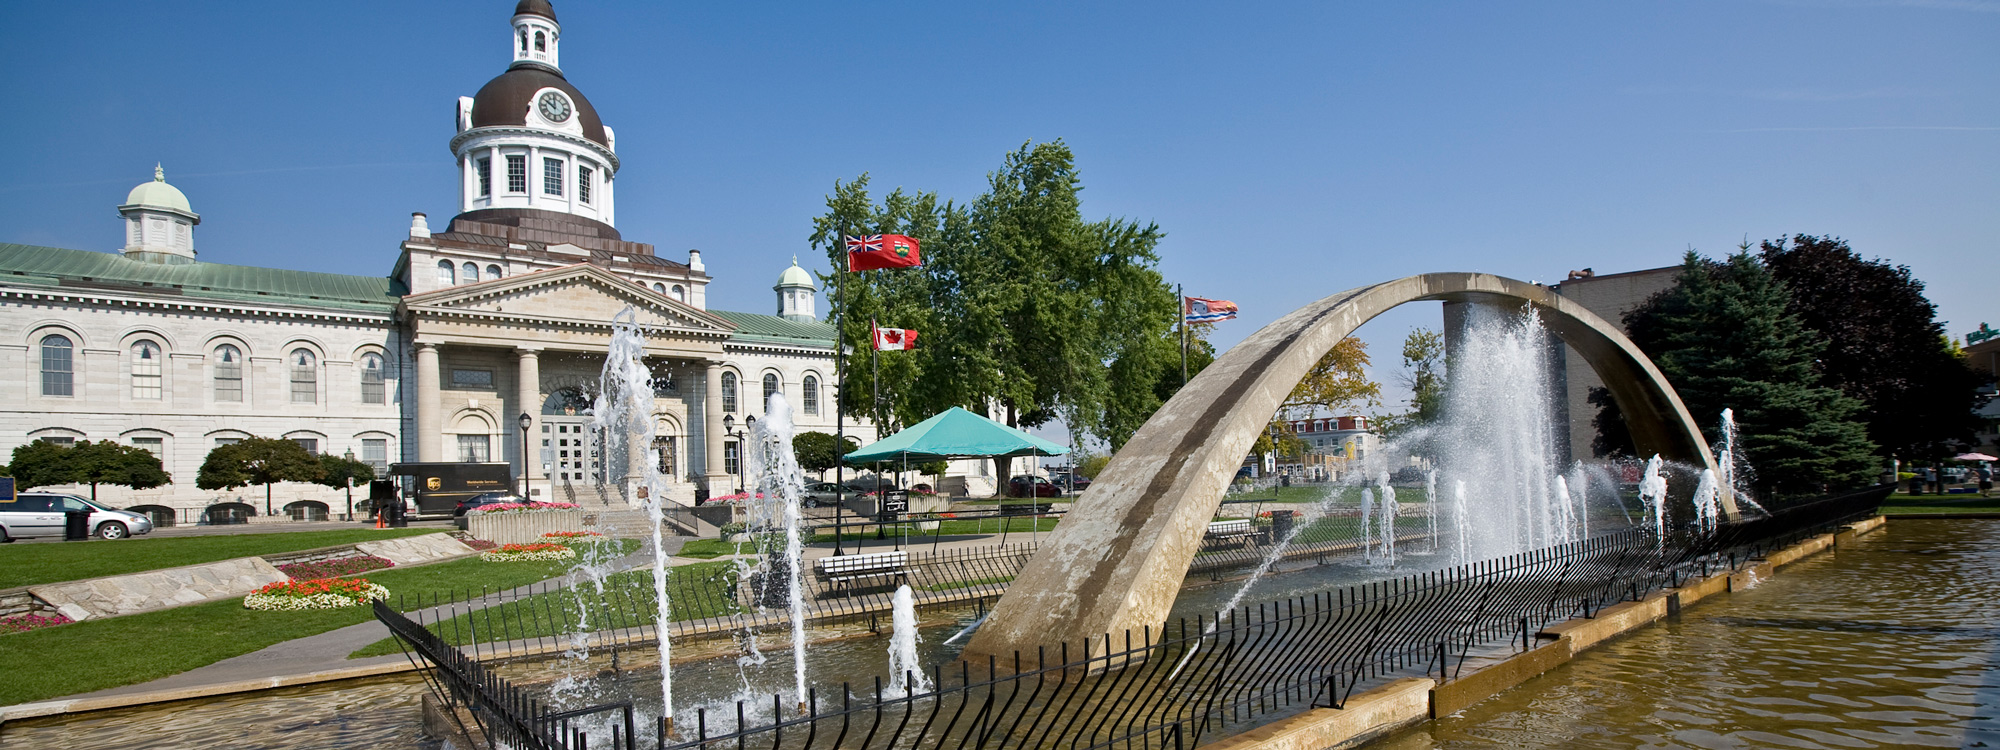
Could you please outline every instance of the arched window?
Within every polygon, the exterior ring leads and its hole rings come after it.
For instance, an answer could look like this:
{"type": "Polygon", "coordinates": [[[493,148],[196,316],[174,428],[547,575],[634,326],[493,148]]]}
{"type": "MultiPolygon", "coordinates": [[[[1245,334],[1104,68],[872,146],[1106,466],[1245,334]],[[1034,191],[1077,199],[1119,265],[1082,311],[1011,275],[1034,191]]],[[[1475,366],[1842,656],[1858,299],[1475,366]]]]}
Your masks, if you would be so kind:
{"type": "Polygon", "coordinates": [[[528,34],[526,30],[522,30],[520,33],[520,48],[524,53],[528,48],[528,34]]]}
{"type": "Polygon", "coordinates": [[[215,398],[216,402],[243,402],[242,354],[239,349],[232,345],[224,344],[216,349],[216,364],[214,374],[214,384],[215,398]]]}
{"type": "Polygon", "coordinates": [[[671,287],[671,295],[676,301],[686,302],[683,286],[676,284],[671,287]]]}
{"type": "Polygon", "coordinates": [[[154,341],[143,340],[136,343],[132,349],[131,377],[133,398],[156,400],[162,398],[162,373],[160,348],[154,341]]]}
{"type": "Polygon", "coordinates": [[[776,374],[767,373],[763,378],[763,403],[768,404],[771,396],[779,391],[780,387],[780,380],[776,374]]]}
{"type": "Polygon", "coordinates": [[[288,358],[290,367],[291,403],[317,403],[317,380],[316,359],[311,351],[301,348],[293,350],[288,358]]]}
{"type": "Polygon", "coordinates": [[[475,283],[480,281],[478,264],[470,262],[464,262],[462,269],[462,277],[465,283],[475,283]]]}
{"type": "Polygon", "coordinates": [[[734,373],[724,372],[721,379],[721,388],[722,410],[726,413],[734,413],[737,409],[737,378],[734,373]]]}
{"type": "Polygon", "coordinates": [[[545,51],[546,48],[544,32],[538,31],[534,35],[534,49],[538,52],[545,51]]]}
{"type": "Polygon", "coordinates": [[[488,264],[485,270],[486,276],[489,280],[500,279],[504,275],[501,267],[496,264],[488,264]]]}
{"type": "Polygon", "coordinates": [[[65,336],[52,334],[41,339],[41,356],[42,392],[44,396],[74,397],[73,343],[65,336]]]}
{"type": "Polygon", "coordinates": [[[802,396],[801,400],[803,413],[809,415],[819,415],[819,382],[816,376],[806,375],[802,383],[802,396]]]}
{"type": "Polygon", "coordinates": [[[386,402],[385,382],[382,356],[370,352],[361,358],[361,395],[363,404],[382,404],[386,402]]]}
{"type": "Polygon", "coordinates": [[[665,294],[666,290],[663,284],[658,282],[655,282],[650,285],[652,290],[658,293],[665,294]]]}
{"type": "Polygon", "coordinates": [[[455,265],[450,260],[440,260],[438,263],[438,281],[441,286],[448,286],[456,284],[456,276],[455,265]]]}

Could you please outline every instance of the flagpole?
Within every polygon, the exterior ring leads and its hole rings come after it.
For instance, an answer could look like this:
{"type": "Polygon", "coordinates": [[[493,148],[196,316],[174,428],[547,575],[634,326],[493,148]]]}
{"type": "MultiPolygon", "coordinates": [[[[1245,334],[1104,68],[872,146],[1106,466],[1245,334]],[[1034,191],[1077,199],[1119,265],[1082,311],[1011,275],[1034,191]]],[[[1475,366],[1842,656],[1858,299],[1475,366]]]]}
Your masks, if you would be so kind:
{"type": "MultiPolygon", "coordinates": [[[[844,330],[843,326],[845,306],[844,286],[848,271],[836,265],[835,342],[836,356],[836,392],[835,397],[836,423],[835,467],[836,475],[835,487],[836,519],[834,538],[835,544],[835,556],[843,556],[844,511],[845,489],[843,481],[845,439],[844,434],[844,330]]],[[[833,240],[838,252],[844,255],[846,235],[842,229],[833,240]]]]}
{"type": "Polygon", "coordinates": [[[1183,287],[1177,283],[1176,292],[1179,321],[1182,386],[1186,385],[1188,381],[1188,351],[1187,314],[1186,300],[1183,287]]]}

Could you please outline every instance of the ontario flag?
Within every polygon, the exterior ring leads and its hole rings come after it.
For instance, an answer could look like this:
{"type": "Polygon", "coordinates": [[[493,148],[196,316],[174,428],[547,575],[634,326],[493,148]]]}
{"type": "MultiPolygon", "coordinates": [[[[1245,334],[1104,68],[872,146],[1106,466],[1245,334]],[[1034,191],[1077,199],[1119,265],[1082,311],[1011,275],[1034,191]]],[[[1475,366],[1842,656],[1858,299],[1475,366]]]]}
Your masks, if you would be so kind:
{"type": "Polygon", "coordinates": [[[1185,321],[1190,323],[1211,322],[1236,318],[1238,309],[1236,304],[1230,301],[1190,297],[1184,297],[1184,311],[1185,321]]]}
{"type": "Polygon", "coordinates": [[[881,351],[901,351],[913,349],[918,335],[918,331],[910,329],[875,327],[873,331],[874,349],[881,351]]]}
{"type": "Polygon", "coordinates": [[[902,235],[870,235],[865,237],[847,236],[845,240],[849,258],[849,271],[853,272],[882,269],[916,267],[922,264],[918,240],[902,235]]]}

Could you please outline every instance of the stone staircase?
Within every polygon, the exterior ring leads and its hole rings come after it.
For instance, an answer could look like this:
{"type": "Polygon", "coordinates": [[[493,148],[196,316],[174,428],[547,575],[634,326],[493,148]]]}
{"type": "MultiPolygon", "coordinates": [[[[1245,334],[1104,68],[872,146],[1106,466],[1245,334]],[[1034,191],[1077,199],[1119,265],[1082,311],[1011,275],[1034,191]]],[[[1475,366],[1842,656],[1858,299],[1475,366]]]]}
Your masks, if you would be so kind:
{"type": "MultiPolygon", "coordinates": [[[[647,513],[642,509],[585,505],[586,528],[616,538],[648,538],[651,534],[650,520],[647,513]]],[[[663,529],[664,534],[688,537],[713,538],[720,536],[720,529],[689,514],[670,514],[663,529]]]]}

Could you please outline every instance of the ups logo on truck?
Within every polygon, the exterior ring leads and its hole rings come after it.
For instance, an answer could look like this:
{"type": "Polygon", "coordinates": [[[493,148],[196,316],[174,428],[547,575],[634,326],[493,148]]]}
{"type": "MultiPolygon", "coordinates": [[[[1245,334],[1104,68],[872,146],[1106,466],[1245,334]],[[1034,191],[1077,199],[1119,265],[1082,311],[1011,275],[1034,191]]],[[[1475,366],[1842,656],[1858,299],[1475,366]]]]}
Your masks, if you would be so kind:
{"type": "Polygon", "coordinates": [[[426,478],[425,483],[426,490],[435,491],[441,488],[442,482],[440,477],[433,476],[426,478]]]}

